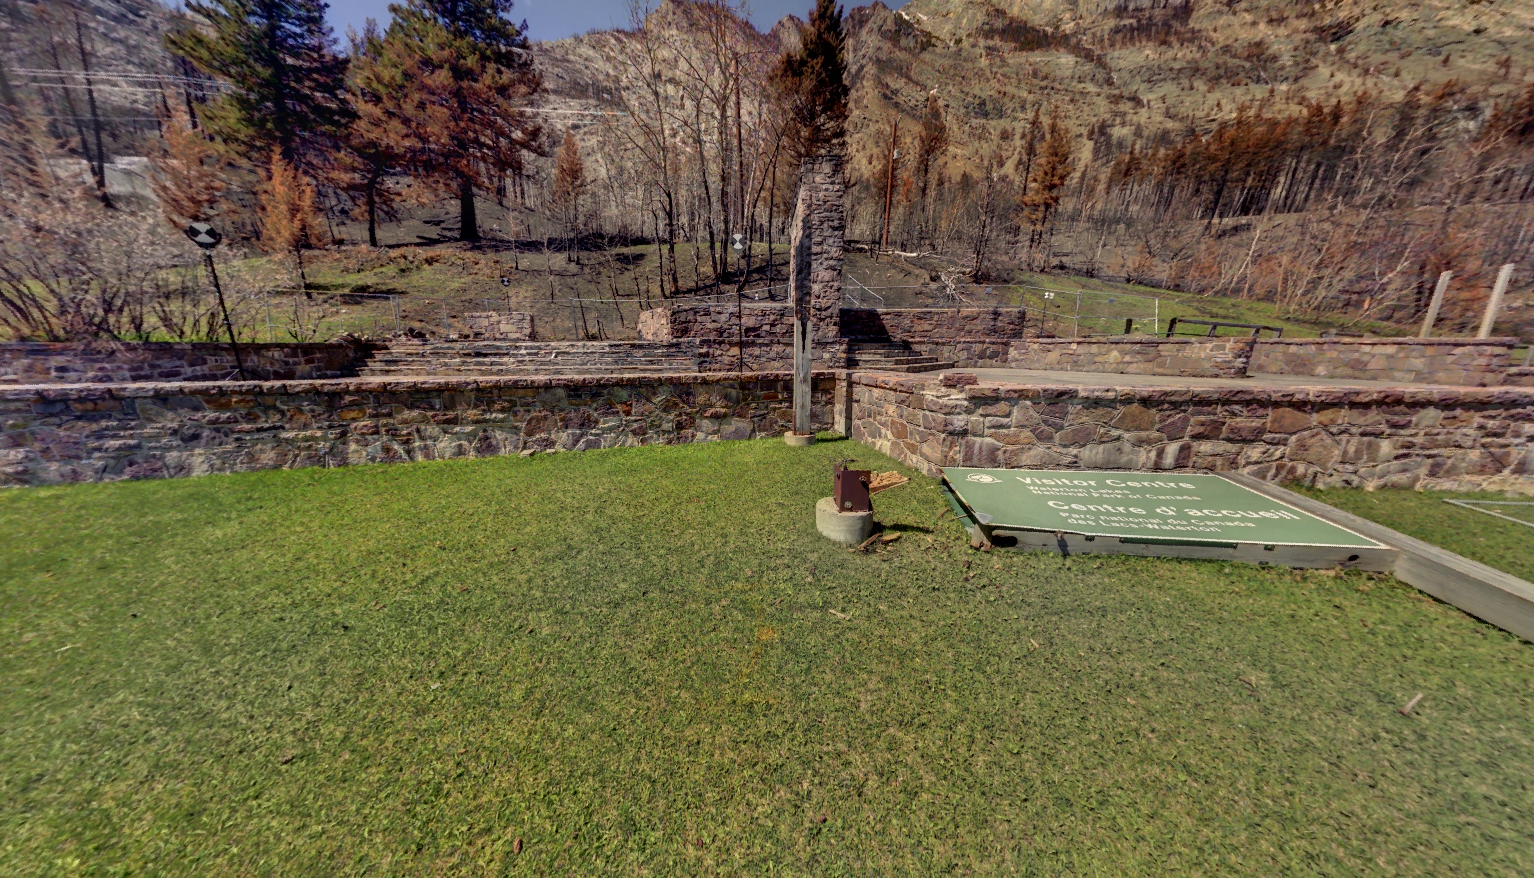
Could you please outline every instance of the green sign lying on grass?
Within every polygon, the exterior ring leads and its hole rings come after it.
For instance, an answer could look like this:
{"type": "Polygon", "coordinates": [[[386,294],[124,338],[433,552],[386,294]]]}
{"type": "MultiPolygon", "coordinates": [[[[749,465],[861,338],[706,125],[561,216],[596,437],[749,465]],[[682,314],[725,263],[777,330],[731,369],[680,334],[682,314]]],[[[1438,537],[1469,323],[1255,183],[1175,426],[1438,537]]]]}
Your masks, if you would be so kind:
{"type": "Polygon", "coordinates": [[[1348,548],[1378,548],[1377,542],[1215,475],[1194,475],[1111,472],[980,469],[944,467],[944,480],[983,527],[1116,537],[1127,542],[1207,543],[1227,545],[1237,543],[1348,548]]]}

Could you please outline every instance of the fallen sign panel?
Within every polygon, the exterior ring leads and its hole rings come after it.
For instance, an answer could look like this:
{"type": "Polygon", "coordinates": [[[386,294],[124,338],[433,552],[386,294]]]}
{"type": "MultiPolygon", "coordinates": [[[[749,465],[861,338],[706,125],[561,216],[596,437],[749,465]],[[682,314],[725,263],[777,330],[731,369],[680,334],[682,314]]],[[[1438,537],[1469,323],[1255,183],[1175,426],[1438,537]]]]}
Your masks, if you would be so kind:
{"type": "Polygon", "coordinates": [[[1217,475],[987,469],[944,467],[943,480],[966,524],[996,546],[1056,550],[1065,553],[1107,553],[1221,559],[1301,567],[1347,567],[1388,572],[1393,567],[1398,550],[1217,475]]]}

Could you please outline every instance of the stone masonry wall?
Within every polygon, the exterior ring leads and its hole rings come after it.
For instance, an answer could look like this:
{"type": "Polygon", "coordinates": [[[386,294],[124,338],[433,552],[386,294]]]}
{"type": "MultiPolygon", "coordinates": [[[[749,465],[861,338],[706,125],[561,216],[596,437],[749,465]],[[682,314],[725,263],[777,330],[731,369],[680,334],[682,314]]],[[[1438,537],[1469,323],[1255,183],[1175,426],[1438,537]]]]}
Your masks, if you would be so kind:
{"type": "Polygon", "coordinates": [[[1264,339],[1257,342],[1248,367],[1251,374],[1275,374],[1345,379],[1365,379],[1409,383],[1467,386],[1488,386],[1503,383],[1517,339],[1264,339]]]}
{"type": "Polygon", "coordinates": [[[533,316],[530,312],[502,312],[492,311],[464,313],[464,319],[468,336],[472,338],[489,340],[522,341],[535,339],[533,316]]]}
{"type": "MultiPolygon", "coordinates": [[[[791,341],[753,340],[748,338],[745,343],[744,372],[792,371],[793,353],[791,341]]],[[[733,372],[741,370],[740,344],[733,338],[698,342],[699,372],[733,372]]],[[[816,340],[811,343],[812,362],[815,369],[845,369],[848,361],[848,342],[844,339],[833,339],[828,341],[816,340]]]]}
{"type": "MultiPolygon", "coordinates": [[[[392,462],[779,436],[791,422],[791,382],[787,374],[773,373],[738,381],[702,376],[637,375],[551,378],[361,379],[326,381],[0,387],[0,486],[186,476],[265,469],[392,462]]],[[[822,429],[832,424],[835,375],[815,373],[813,422],[822,429]]]]}
{"type": "Polygon", "coordinates": [[[920,355],[935,357],[942,362],[950,362],[961,368],[1010,368],[1010,354],[1012,341],[1008,339],[961,339],[926,341],[910,341],[910,348],[920,355]]]}
{"type": "Polygon", "coordinates": [[[736,340],[738,333],[737,324],[738,314],[747,341],[758,340],[792,343],[792,317],[790,308],[785,305],[745,305],[738,310],[735,305],[709,304],[685,306],[668,306],[642,311],[638,323],[639,339],[647,341],[672,341],[685,339],[736,340]]]}
{"type": "Polygon", "coordinates": [[[1464,490],[1507,490],[1534,495],[1534,388],[1206,388],[1001,385],[992,383],[947,388],[929,379],[860,372],[852,375],[851,437],[936,477],[941,466],[1179,471],[1239,471],[1271,481],[1298,481],[1308,485],[1464,490]]]}
{"type": "Polygon", "coordinates": [[[922,341],[969,339],[1022,339],[1029,324],[1025,308],[959,308],[855,309],[845,308],[840,311],[841,335],[856,339],[884,339],[922,341]]]}
{"type": "Polygon", "coordinates": [[[1503,384],[1513,386],[1534,387],[1534,367],[1515,366],[1508,369],[1503,384]]]}
{"type": "MultiPolygon", "coordinates": [[[[215,381],[238,378],[234,359],[228,344],[214,343],[100,342],[70,343],[0,342],[0,385],[197,381],[215,381]]],[[[318,379],[355,376],[374,349],[342,344],[313,344],[241,344],[240,352],[248,373],[253,379],[268,380],[318,379]]]]}
{"type": "Polygon", "coordinates": [[[1106,340],[1038,339],[1020,341],[1012,344],[1009,364],[1011,368],[1038,370],[1202,377],[1240,378],[1245,376],[1247,363],[1252,347],[1251,339],[1136,338],[1127,337],[1106,340]]]}

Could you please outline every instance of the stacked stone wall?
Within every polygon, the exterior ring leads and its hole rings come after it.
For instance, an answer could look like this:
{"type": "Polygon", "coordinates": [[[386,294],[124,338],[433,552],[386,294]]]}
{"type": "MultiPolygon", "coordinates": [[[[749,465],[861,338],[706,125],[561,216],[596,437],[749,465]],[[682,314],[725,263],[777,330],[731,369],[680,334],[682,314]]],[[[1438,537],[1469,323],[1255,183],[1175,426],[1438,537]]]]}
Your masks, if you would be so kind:
{"type": "Polygon", "coordinates": [[[787,305],[744,305],[737,310],[737,306],[724,304],[669,306],[641,311],[638,325],[639,339],[647,341],[671,341],[689,339],[734,341],[739,335],[737,323],[743,326],[745,338],[749,341],[792,342],[792,310],[787,305]]]}
{"type": "MultiPolygon", "coordinates": [[[[848,343],[857,339],[903,341],[920,353],[965,367],[1006,367],[1011,340],[1020,337],[1024,322],[1022,309],[840,309],[842,337],[833,339],[817,338],[814,347],[816,368],[840,368],[845,366],[848,343]]],[[[734,305],[713,305],[670,306],[642,311],[639,321],[639,338],[646,341],[700,340],[703,371],[735,371],[738,363],[738,316],[743,317],[747,370],[791,368],[792,358],[792,317],[788,305],[747,305],[738,311],[734,305]]]]}
{"type": "Polygon", "coordinates": [[[533,315],[528,312],[471,312],[463,315],[469,338],[503,341],[527,341],[535,338],[533,315]]]}
{"type": "Polygon", "coordinates": [[[1001,385],[989,383],[947,388],[932,380],[869,373],[852,374],[851,437],[936,477],[941,466],[1169,471],[1238,471],[1272,481],[1295,481],[1315,486],[1534,492],[1534,388],[1200,388],[1001,385]]]}
{"type": "MultiPolygon", "coordinates": [[[[745,343],[744,372],[792,370],[793,354],[792,345],[790,341],[754,340],[748,338],[745,343]]],[[[698,342],[699,370],[705,372],[735,372],[741,370],[740,344],[733,338],[698,342]]],[[[849,345],[846,339],[814,340],[811,347],[812,362],[815,369],[841,369],[847,367],[849,345]]]]}
{"type": "Polygon", "coordinates": [[[398,343],[379,353],[361,371],[362,377],[413,376],[589,375],[624,373],[639,374],[689,374],[699,372],[699,342],[687,340],[676,342],[612,341],[550,342],[465,341],[398,343]]]}
{"type": "Polygon", "coordinates": [[[1261,339],[1255,345],[1248,369],[1251,374],[1271,374],[1463,386],[1489,386],[1503,383],[1509,369],[1511,353],[1518,340],[1511,338],[1489,339],[1261,339]]]}
{"type": "Polygon", "coordinates": [[[1029,325],[1025,308],[959,308],[855,309],[845,308],[840,311],[841,335],[855,339],[929,341],[966,339],[1022,339],[1029,325]]]}
{"type": "Polygon", "coordinates": [[[1253,344],[1251,339],[1230,338],[1226,339],[1152,338],[1125,337],[1098,340],[1054,339],[1035,339],[1016,342],[1010,347],[1009,366],[1019,369],[1152,375],[1237,378],[1245,376],[1253,344]]]}
{"type": "MultiPolygon", "coordinates": [[[[395,462],[779,436],[791,423],[791,380],[776,372],[742,381],[700,376],[604,376],[598,377],[206,383],[0,388],[0,486],[183,476],[265,469],[395,462]]],[[[815,373],[812,418],[818,428],[831,426],[835,375],[815,373]]]]}
{"type": "MultiPolygon", "coordinates": [[[[235,359],[227,343],[96,342],[72,343],[0,342],[0,385],[199,381],[238,379],[235,359]]],[[[318,379],[356,376],[359,367],[371,357],[376,347],[319,343],[315,344],[242,344],[239,349],[249,378],[260,380],[318,379]]]]}
{"type": "Polygon", "coordinates": [[[1534,367],[1518,366],[1509,368],[1503,382],[1504,384],[1512,386],[1534,387],[1534,367]]]}
{"type": "Polygon", "coordinates": [[[961,339],[926,341],[911,341],[908,346],[919,355],[931,356],[942,362],[952,363],[958,368],[1009,368],[1012,341],[1008,339],[961,339]]]}

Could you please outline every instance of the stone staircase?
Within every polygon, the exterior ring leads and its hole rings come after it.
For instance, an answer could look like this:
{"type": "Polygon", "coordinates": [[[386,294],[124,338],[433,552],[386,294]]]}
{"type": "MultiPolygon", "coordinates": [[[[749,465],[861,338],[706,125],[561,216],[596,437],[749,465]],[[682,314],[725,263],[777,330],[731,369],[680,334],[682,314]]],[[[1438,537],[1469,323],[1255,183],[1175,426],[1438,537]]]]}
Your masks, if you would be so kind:
{"type": "Polygon", "coordinates": [[[443,341],[416,344],[398,343],[376,353],[358,372],[362,377],[474,377],[564,375],[595,375],[621,373],[694,373],[700,370],[697,347],[683,342],[525,342],[443,341]]]}
{"type": "Polygon", "coordinates": [[[921,355],[912,350],[908,342],[903,341],[854,341],[849,344],[848,368],[869,369],[894,372],[913,373],[935,371],[954,367],[955,363],[940,361],[937,357],[921,355]]]}

